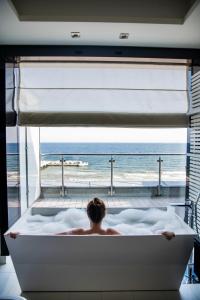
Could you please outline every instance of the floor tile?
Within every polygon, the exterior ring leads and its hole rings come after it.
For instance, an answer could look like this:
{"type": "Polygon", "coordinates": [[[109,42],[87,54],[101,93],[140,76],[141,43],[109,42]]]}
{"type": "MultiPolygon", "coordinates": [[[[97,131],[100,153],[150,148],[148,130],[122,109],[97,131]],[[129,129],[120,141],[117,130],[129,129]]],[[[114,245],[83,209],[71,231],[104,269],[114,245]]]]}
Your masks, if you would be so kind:
{"type": "MultiPolygon", "coordinates": [[[[114,197],[106,196],[100,197],[105,201],[106,205],[109,209],[112,208],[122,208],[120,209],[129,208],[135,208],[158,207],[165,207],[172,203],[183,203],[185,200],[181,197],[144,197],[122,196],[112,196],[114,197]]],[[[32,214],[36,214],[40,213],[44,215],[55,214],[59,211],[64,210],[71,207],[82,208],[86,208],[88,201],[91,197],[88,195],[87,197],[78,195],[72,195],[65,199],[57,197],[53,198],[40,198],[33,204],[32,209],[32,214]]]]}
{"type": "Polygon", "coordinates": [[[180,290],[181,300],[200,300],[200,284],[182,284],[180,290]]]}
{"type": "Polygon", "coordinates": [[[5,272],[14,273],[15,271],[12,261],[11,257],[9,256],[7,257],[6,258],[6,264],[1,264],[0,267],[0,273],[5,272]]]}
{"type": "Polygon", "coordinates": [[[21,294],[21,290],[15,273],[11,273],[4,272],[0,273],[0,300],[2,297],[11,296],[18,296],[21,294]]]}

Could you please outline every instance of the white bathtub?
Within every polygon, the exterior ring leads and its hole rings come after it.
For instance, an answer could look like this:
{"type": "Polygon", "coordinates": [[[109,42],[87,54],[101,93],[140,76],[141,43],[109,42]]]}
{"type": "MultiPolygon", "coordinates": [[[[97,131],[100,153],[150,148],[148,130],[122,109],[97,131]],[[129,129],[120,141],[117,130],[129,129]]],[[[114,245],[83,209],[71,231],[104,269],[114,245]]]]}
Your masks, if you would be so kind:
{"type": "Polygon", "coordinates": [[[134,290],[175,290],[179,289],[189,257],[193,247],[194,232],[183,222],[185,234],[180,234],[170,241],[166,240],[163,236],[159,235],[121,236],[66,236],[22,235],[18,236],[15,240],[6,235],[6,240],[17,274],[22,291],[101,291],[134,290]]]}

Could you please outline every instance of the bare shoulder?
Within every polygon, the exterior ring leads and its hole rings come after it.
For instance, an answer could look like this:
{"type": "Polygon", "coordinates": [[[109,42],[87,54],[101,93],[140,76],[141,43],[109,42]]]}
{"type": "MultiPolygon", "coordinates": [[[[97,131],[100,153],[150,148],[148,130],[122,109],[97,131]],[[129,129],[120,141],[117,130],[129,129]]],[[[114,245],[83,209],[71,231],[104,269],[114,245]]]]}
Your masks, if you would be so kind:
{"type": "Polygon", "coordinates": [[[111,235],[119,235],[121,234],[117,231],[111,228],[109,228],[106,230],[106,234],[111,235]]]}
{"type": "Polygon", "coordinates": [[[55,235],[83,235],[84,234],[84,230],[81,228],[77,228],[79,229],[75,229],[68,231],[58,233],[55,235]]]}
{"type": "Polygon", "coordinates": [[[85,234],[85,231],[81,228],[76,228],[78,229],[71,230],[70,233],[72,235],[81,235],[85,234]]]}

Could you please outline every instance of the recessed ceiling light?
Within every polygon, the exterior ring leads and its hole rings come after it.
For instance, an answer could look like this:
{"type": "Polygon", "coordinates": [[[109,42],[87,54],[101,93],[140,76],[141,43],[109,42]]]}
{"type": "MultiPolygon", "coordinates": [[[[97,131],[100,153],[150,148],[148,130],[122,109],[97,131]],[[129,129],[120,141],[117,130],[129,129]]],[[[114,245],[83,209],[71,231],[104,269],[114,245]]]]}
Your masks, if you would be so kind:
{"type": "Polygon", "coordinates": [[[120,33],[119,38],[120,39],[128,39],[129,37],[129,33],[120,33]]]}
{"type": "Polygon", "coordinates": [[[74,38],[80,38],[80,32],[71,32],[71,37],[74,38]]]}

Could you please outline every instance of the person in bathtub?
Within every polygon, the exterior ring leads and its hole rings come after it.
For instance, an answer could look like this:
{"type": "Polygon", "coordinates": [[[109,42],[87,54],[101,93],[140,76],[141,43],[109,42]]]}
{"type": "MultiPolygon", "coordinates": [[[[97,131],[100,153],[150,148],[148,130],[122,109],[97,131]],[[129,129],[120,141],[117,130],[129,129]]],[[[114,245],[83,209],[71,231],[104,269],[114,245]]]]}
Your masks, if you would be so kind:
{"type": "MultiPolygon", "coordinates": [[[[59,233],[56,235],[88,235],[92,234],[105,235],[120,235],[120,232],[116,231],[116,230],[111,228],[103,229],[102,226],[102,221],[105,216],[106,212],[106,207],[103,201],[97,198],[95,198],[89,202],[87,206],[87,214],[90,221],[90,228],[88,229],[79,228],[64,232],[59,233]]],[[[170,240],[175,236],[174,232],[166,231],[161,233],[163,234],[162,235],[166,237],[166,239],[170,240]]],[[[12,233],[11,231],[10,235],[12,238],[16,238],[19,233],[12,233]]]]}
{"type": "Polygon", "coordinates": [[[79,228],[66,232],[58,233],[58,235],[87,235],[91,234],[106,235],[117,235],[121,234],[117,231],[111,228],[103,229],[102,226],[102,221],[105,216],[106,212],[106,207],[103,201],[97,198],[95,198],[89,202],[87,206],[87,214],[90,221],[90,228],[88,229],[79,228]]]}

